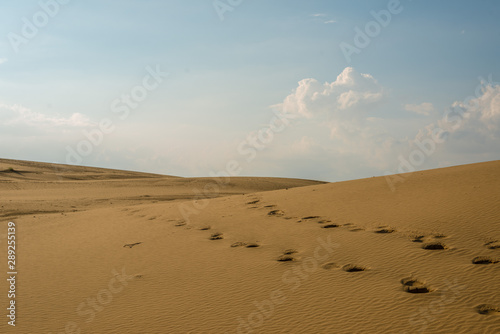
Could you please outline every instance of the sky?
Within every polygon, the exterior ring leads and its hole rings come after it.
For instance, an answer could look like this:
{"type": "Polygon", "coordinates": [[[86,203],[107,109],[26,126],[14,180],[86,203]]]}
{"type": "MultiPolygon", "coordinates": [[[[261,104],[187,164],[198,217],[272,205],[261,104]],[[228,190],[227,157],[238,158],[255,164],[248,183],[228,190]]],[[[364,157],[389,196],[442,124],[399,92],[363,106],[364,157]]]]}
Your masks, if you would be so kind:
{"type": "Polygon", "coordinates": [[[288,177],[313,179],[333,182],[500,159],[500,3],[496,1],[460,1],[393,0],[387,1],[265,0],[65,0],[17,1],[0,1],[0,157],[7,158],[132,170],[189,177],[215,175],[288,177]]]}

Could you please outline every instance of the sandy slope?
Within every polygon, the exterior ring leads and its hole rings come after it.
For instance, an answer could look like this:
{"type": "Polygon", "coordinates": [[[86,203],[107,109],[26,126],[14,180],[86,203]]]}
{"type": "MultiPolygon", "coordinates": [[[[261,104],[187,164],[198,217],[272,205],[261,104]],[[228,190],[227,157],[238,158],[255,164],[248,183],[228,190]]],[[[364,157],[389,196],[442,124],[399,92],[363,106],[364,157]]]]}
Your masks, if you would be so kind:
{"type": "Polygon", "coordinates": [[[0,217],[7,219],[25,215],[51,213],[61,213],[81,211],[103,207],[131,205],[142,203],[153,203],[215,197],[304,186],[324,183],[315,181],[281,178],[253,178],[249,177],[233,178],[227,182],[221,179],[215,182],[213,178],[186,178],[108,169],[85,167],[0,159],[0,199],[3,199],[1,208],[0,217]],[[217,187],[209,186],[216,183],[217,187]]]}
{"type": "MultiPolygon", "coordinates": [[[[500,161],[413,173],[391,191],[384,177],[327,184],[285,179],[232,178],[226,187],[209,179],[187,179],[89,168],[68,170],[64,179],[59,179],[49,170],[23,179],[8,172],[0,175],[0,194],[3,205],[0,238],[9,220],[16,222],[18,239],[17,327],[13,329],[3,320],[0,326],[1,333],[438,333],[500,333],[500,313],[480,314],[475,307],[482,304],[500,307],[500,263],[472,264],[477,255],[500,259],[500,161]],[[429,250],[422,247],[439,241],[446,249],[429,250]],[[227,195],[208,200],[199,196],[208,182],[208,197],[227,195]],[[357,272],[346,271],[350,264],[365,268],[357,272]],[[215,241],[209,237],[222,233],[215,241]],[[276,261],[287,257],[295,261],[276,261]]],[[[45,164],[15,165],[14,170],[43,170],[45,164]]],[[[0,295],[5,305],[7,284],[0,285],[0,295]]],[[[0,255],[5,268],[5,241],[3,237],[0,255]]],[[[0,171],[15,163],[1,160],[0,171]]]]}

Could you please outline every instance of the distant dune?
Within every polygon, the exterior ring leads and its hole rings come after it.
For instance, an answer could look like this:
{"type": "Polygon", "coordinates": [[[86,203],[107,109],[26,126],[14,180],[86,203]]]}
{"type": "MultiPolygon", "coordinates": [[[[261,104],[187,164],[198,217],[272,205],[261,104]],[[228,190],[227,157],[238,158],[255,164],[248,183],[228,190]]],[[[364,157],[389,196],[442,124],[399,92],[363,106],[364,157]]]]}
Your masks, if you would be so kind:
{"type": "Polygon", "coordinates": [[[180,201],[211,198],[236,194],[243,194],[321,184],[325,182],[295,179],[255,177],[207,178],[188,178],[100,168],[0,159],[0,193],[10,200],[3,204],[1,218],[16,217],[33,213],[62,213],[80,211],[98,207],[103,207],[152,203],[168,201],[180,201]]]}
{"type": "Polygon", "coordinates": [[[405,177],[391,189],[384,177],[333,183],[281,178],[184,178],[124,171],[0,159],[1,226],[0,237],[2,268],[7,273],[7,224],[14,221],[16,228],[16,327],[7,325],[8,283],[0,283],[0,293],[3,309],[0,333],[343,333],[500,333],[500,161],[489,162],[416,172],[405,177]]]}

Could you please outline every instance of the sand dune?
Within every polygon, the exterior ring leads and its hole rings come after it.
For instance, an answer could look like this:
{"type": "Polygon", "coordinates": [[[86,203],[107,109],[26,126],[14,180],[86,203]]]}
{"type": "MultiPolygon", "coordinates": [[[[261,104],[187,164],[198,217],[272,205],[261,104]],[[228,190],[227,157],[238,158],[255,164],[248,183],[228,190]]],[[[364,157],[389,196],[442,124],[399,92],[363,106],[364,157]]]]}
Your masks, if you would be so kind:
{"type": "MultiPolygon", "coordinates": [[[[500,333],[500,205],[500,161],[415,172],[391,190],[384,177],[325,184],[313,181],[269,178],[231,178],[227,184],[208,178],[184,178],[101,169],[4,160],[0,160],[1,231],[2,258],[6,259],[7,221],[16,223],[17,261],[16,327],[9,326],[5,315],[0,327],[3,333],[500,333]]],[[[0,286],[0,296],[7,296],[7,283],[0,286]]]]}
{"type": "Polygon", "coordinates": [[[233,178],[229,180],[217,180],[213,178],[187,178],[99,168],[42,163],[4,159],[0,159],[0,196],[5,197],[0,216],[7,219],[24,215],[51,213],[61,213],[82,211],[99,207],[153,203],[168,201],[193,200],[197,198],[211,198],[236,194],[242,194],[319,184],[325,182],[282,178],[255,178],[251,177],[233,178]],[[217,184],[216,189],[211,185],[217,184]]]}

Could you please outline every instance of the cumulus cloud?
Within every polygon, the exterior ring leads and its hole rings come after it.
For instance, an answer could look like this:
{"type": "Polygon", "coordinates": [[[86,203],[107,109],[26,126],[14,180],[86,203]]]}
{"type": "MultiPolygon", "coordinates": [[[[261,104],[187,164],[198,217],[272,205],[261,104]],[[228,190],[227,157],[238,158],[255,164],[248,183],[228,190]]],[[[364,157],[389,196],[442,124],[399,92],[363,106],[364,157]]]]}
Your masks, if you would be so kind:
{"type": "Polygon", "coordinates": [[[487,85],[482,87],[481,91],[482,95],[467,99],[464,101],[456,101],[447,112],[444,118],[437,123],[438,126],[451,134],[456,138],[467,136],[474,136],[478,143],[483,143],[489,140],[496,140],[500,139],[500,85],[487,85]]]}
{"type": "MultiPolygon", "coordinates": [[[[340,175],[338,170],[342,170],[343,178],[359,177],[360,173],[384,174],[388,169],[396,174],[401,157],[408,159],[413,151],[422,149],[424,142],[428,151],[419,169],[440,167],[448,165],[498,159],[500,155],[498,150],[500,135],[500,84],[483,83],[474,96],[451,104],[444,112],[441,118],[427,125],[423,122],[410,122],[397,116],[396,108],[393,113],[380,113],[386,99],[386,89],[380,85],[372,75],[358,72],[350,67],[346,67],[333,82],[321,83],[312,78],[301,80],[296,88],[279,104],[272,106],[279,110],[295,116],[293,120],[297,137],[292,140],[288,150],[282,148],[278,156],[281,161],[321,161],[329,165],[331,175],[340,175]],[[428,142],[434,138],[438,138],[433,145],[428,142]]],[[[438,116],[436,109],[430,101],[417,104],[402,104],[405,110],[417,114],[434,117],[438,116]]]]}
{"type": "Polygon", "coordinates": [[[89,120],[86,116],[80,113],[73,113],[69,118],[49,116],[38,112],[31,111],[30,109],[18,104],[10,105],[4,104],[0,104],[0,124],[12,126],[17,125],[24,125],[38,127],[86,127],[96,125],[89,120]]]}
{"type": "Polygon", "coordinates": [[[359,107],[379,101],[384,97],[384,91],[375,79],[369,74],[358,73],[351,67],[347,67],[338,76],[335,81],[330,83],[326,82],[322,84],[315,79],[311,78],[301,80],[298,84],[298,86],[282,103],[274,106],[287,113],[291,113],[303,117],[310,118],[320,113],[326,113],[338,115],[347,114],[360,111],[359,107]]]}
{"type": "MultiPolygon", "coordinates": [[[[472,115],[472,119],[476,118],[485,124],[488,129],[497,135],[500,127],[500,84],[495,86],[486,86],[483,91],[483,95],[474,100],[472,100],[469,102],[467,107],[470,111],[472,115]]],[[[464,106],[463,102],[461,106],[464,106]]]]}
{"type": "MultiPolygon", "coordinates": [[[[450,107],[446,109],[441,119],[426,126],[419,130],[416,136],[408,142],[412,153],[403,156],[411,163],[411,154],[420,155],[422,161],[428,167],[442,167],[448,165],[500,159],[498,148],[500,143],[500,85],[482,82],[481,87],[476,92],[476,96],[471,96],[462,101],[456,101],[450,107]]],[[[420,162],[415,167],[421,168],[420,162]]]]}
{"type": "Polygon", "coordinates": [[[314,129],[304,130],[314,132],[327,132],[327,139],[320,142],[329,153],[338,157],[344,154],[352,155],[366,155],[375,164],[380,164],[377,160],[383,158],[375,145],[390,139],[387,135],[382,123],[379,118],[375,117],[377,104],[382,101],[385,96],[385,90],[372,75],[358,72],[351,67],[347,67],[337,77],[335,81],[321,84],[315,79],[305,79],[300,81],[297,88],[288,96],[284,99],[283,103],[275,106],[284,112],[295,115],[299,119],[308,120],[314,129]]]}
{"type": "Polygon", "coordinates": [[[407,111],[413,112],[421,115],[428,116],[429,116],[432,111],[434,111],[434,107],[432,103],[424,102],[425,103],[417,104],[405,104],[403,108],[407,111]]]}
{"type": "MultiPolygon", "coordinates": [[[[372,75],[358,72],[351,67],[346,67],[333,82],[320,83],[316,79],[310,78],[302,80],[298,83],[298,87],[279,104],[272,106],[283,112],[297,116],[294,120],[296,127],[302,134],[300,138],[295,140],[288,151],[289,157],[283,157],[284,161],[294,155],[305,155],[310,156],[309,160],[321,159],[321,161],[330,159],[332,163],[331,171],[339,170],[341,161],[344,166],[348,165],[348,161],[355,161],[355,165],[364,160],[363,167],[372,166],[378,168],[387,167],[387,156],[400,142],[389,135],[385,128],[384,119],[378,116],[377,108],[386,97],[386,91],[372,75]]],[[[349,174],[349,169],[345,167],[345,172],[349,174]]]]}

